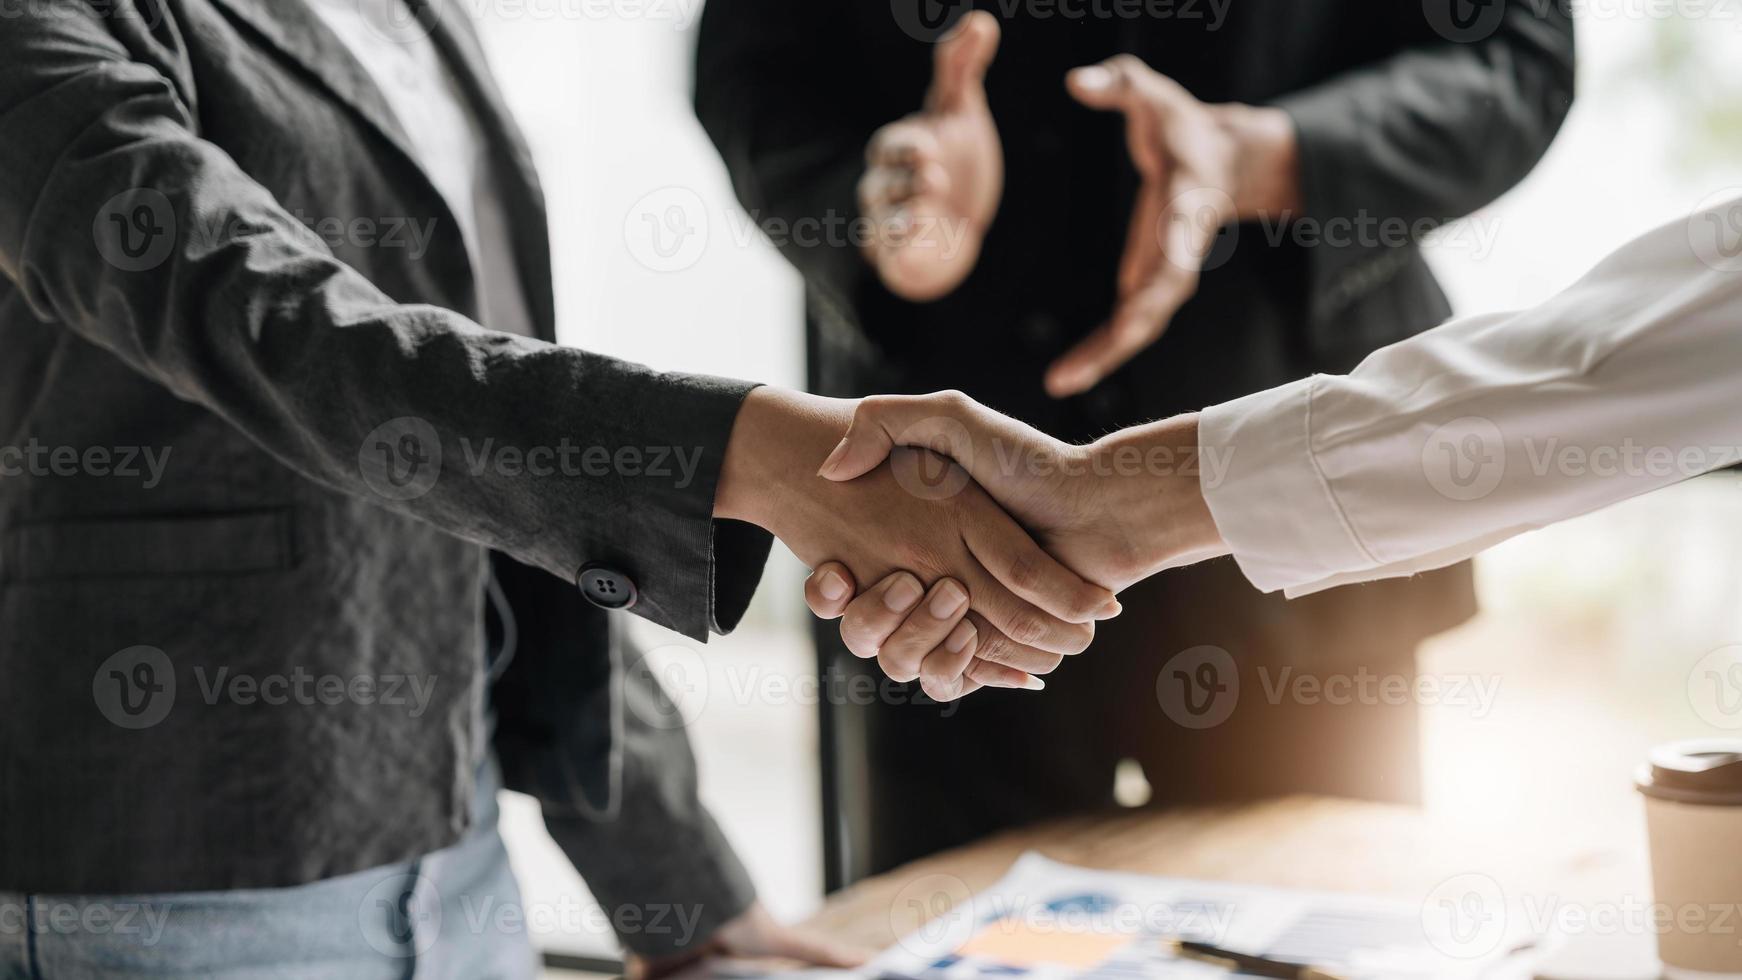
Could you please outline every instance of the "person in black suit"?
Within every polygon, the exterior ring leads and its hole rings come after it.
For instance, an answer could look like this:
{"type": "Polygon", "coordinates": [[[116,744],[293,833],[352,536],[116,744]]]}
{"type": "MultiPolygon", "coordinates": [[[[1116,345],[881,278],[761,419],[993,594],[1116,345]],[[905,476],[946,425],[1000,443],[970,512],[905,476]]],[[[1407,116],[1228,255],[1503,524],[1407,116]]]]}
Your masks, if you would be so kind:
{"type": "MultiPolygon", "coordinates": [[[[1314,372],[1345,372],[1370,351],[1444,319],[1451,309],[1417,248],[1427,230],[1480,208],[1520,180],[1543,154],[1571,105],[1574,67],[1572,20],[1562,3],[1451,0],[1376,5],[1345,0],[1148,3],[961,3],[827,4],[797,0],[714,0],[705,9],[697,56],[696,108],[745,205],[761,220],[845,220],[858,241],[782,245],[806,279],[810,385],[820,393],[925,392],[950,387],[1071,442],[1262,389],[1314,372]]],[[[1416,705],[1334,705],[1286,694],[1284,672],[1413,678],[1415,645],[1474,611],[1468,566],[1291,601],[1255,593],[1226,560],[1162,574],[1125,596],[1125,615],[1104,625],[1093,652],[1060,671],[1043,700],[1008,690],[945,706],[826,704],[824,751],[838,760],[866,751],[870,766],[832,766],[829,879],[834,886],[1010,824],[1110,803],[1120,760],[1140,762],[1155,801],[1223,800],[1305,790],[1404,801],[1418,796],[1416,705]],[[1226,651],[1247,691],[1229,718],[1210,725],[1166,708],[1195,703],[1183,665],[1206,649],[1226,651]]],[[[825,672],[861,671],[825,623],[817,633],[825,672]]]]}

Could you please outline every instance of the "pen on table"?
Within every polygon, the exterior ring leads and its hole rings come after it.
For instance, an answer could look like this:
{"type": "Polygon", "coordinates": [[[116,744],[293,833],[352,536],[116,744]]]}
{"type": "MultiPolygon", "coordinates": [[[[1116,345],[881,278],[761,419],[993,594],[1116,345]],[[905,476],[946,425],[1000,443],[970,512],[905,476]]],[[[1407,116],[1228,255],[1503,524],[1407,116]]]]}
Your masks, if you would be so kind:
{"type": "Polygon", "coordinates": [[[1343,980],[1338,976],[1314,967],[1270,959],[1260,956],[1232,951],[1204,943],[1184,940],[1176,940],[1171,943],[1174,953],[1182,958],[1222,965],[1243,975],[1288,980],[1343,980]]]}

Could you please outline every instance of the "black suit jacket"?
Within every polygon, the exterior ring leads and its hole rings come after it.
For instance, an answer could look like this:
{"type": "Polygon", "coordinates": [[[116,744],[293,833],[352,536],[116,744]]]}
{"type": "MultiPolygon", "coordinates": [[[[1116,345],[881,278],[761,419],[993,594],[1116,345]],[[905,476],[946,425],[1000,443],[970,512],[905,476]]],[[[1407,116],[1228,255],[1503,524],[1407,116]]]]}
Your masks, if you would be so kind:
{"type": "MultiPolygon", "coordinates": [[[[858,218],[854,189],[873,130],[919,108],[931,74],[932,40],[970,5],[998,15],[1004,37],[986,84],[1006,158],[1006,190],[977,267],[955,292],[933,303],[908,303],[884,289],[847,235],[780,242],[807,282],[810,384],[831,396],[957,389],[1073,442],[1235,397],[1319,371],[1345,371],[1371,350],[1437,324],[1450,311],[1411,234],[1478,208],[1517,182],[1543,153],[1571,105],[1573,79],[1572,22],[1560,5],[1529,0],[961,0],[708,0],[699,36],[695,104],[745,206],[771,227],[844,227],[858,218]],[[1206,101],[1279,105],[1298,131],[1303,215],[1290,227],[1251,223],[1224,230],[1195,294],[1160,340],[1085,396],[1055,402],[1041,388],[1046,365],[1108,317],[1136,184],[1119,117],[1078,106],[1062,85],[1069,68],[1130,52],[1206,101]]],[[[1294,602],[1254,597],[1238,576],[1213,566],[1179,570],[1133,588],[1123,620],[1104,631],[1099,673],[1072,669],[1043,705],[1000,705],[1000,692],[984,692],[944,723],[902,705],[832,706],[825,716],[839,821],[830,823],[832,880],[839,883],[1002,826],[1085,805],[1108,805],[1113,762],[1167,748],[1205,763],[1200,771],[1155,768],[1159,800],[1303,790],[1408,798],[1411,720],[1397,712],[1341,718],[1334,734],[1309,717],[1264,716],[1200,741],[1158,716],[1140,665],[1192,644],[1222,643],[1255,660],[1407,661],[1420,638],[1464,620],[1475,607],[1469,569],[1465,564],[1422,577],[1332,591],[1294,602]],[[1066,768],[1011,766],[1033,792],[1015,794],[999,769],[971,799],[997,798],[981,808],[902,766],[917,749],[974,772],[989,753],[1027,761],[1051,758],[1047,745],[1011,747],[1009,724],[1077,733],[1084,708],[1134,717],[1072,743],[1066,768]],[[1241,749],[1282,738],[1321,759],[1377,741],[1397,748],[1394,757],[1280,773],[1241,749]],[[870,776],[848,780],[860,755],[872,756],[870,776]]],[[[818,632],[824,669],[863,670],[826,628],[818,632]]]]}
{"type": "MultiPolygon", "coordinates": [[[[842,395],[955,388],[1062,437],[1075,439],[1220,401],[1318,371],[1346,371],[1366,352],[1438,323],[1450,310],[1411,239],[1400,234],[1469,213],[1519,181],[1547,148],[1573,98],[1572,22],[1561,6],[1522,0],[1184,0],[1157,5],[1061,0],[1027,4],[982,0],[1000,20],[1005,34],[987,83],[1005,152],[1008,185],[977,269],[957,291],[936,303],[913,304],[889,294],[850,244],[783,246],[809,284],[812,383],[823,393],[842,395]],[[1291,230],[1250,223],[1225,231],[1198,290],[1159,342],[1084,397],[1055,402],[1040,387],[1045,365],[1104,320],[1113,306],[1116,266],[1136,184],[1118,116],[1083,109],[1063,89],[1065,71],[1123,52],[1136,55],[1202,99],[1281,106],[1299,131],[1303,216],[1291,230]],[[1126,18],[1067,15],[1094,10],[1146,12],[1126,18]]],[[[951,3],[942,17],[935,0],[853,3],[840,0],[709,0],[701,26],[695,105],[746,206],[763,218],[856,218],[853,189],[872,130],[918,108],[930,75],[931,37],[970,3],[951,3]]]]}
{"type": "MultiPolygon", "coordinates": [[[[25,892],[122,893],[283,886],[411,859],[450,844],[464,831],[483,734],[485,593],[494,578],[519,627],[515,655],[494,693],[507,784],[539,796],[556,835],[605,904],[688,903],[704,911],[699,937],[750,901],[749,882],[696,797],[693,764],[682,730],[659,725],[657,688],[574,586],[577,568],[602,561],[639,584],[638,614],[698,639],[736,624],[771,542],[760,530],[712,519],[713,485],[746,383],[666,373],[556,345],[547,231],[538,181],[458,4],[412,2],[460,79],[490,139],[536,339],[484,331],[474,321],[477,291],[457,222],[417,163],[380,91],[303,0],[70,0],[14,12],[0,34],[0,440],[76,453],[147,447],[167,462],[155,481],[44,460],[0,481],[0,890],[25,892]],[[668,470],[539,476],[469,460],[487,440],[510,447],[680,447],[701,457],[692,480],[668,470]],[[274,678],[295,673],[341,680],[416,677],[434,686],[422,711],[351,697],[264,701],[208,693],[222,677],[274,678]],[[399,219],[434,227],[426,255],[372,234],[325,240],[312,230],[399,219]],[[378,452],[418,443],[385,471],[378,452]]],[[[668,939],[647,931],[625,939],[642,951],[663,952],[668,939]]]]}

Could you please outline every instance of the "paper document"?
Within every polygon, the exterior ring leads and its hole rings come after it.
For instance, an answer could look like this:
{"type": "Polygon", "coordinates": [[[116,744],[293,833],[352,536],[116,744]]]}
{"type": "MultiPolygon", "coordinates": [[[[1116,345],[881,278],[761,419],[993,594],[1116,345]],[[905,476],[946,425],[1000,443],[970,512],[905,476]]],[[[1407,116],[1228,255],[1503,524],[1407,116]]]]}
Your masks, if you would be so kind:
{"type": "Polygon", "coordinates": [[[1496,965],[1530,942],[1527,937],[1504,934],[1504,923],[1490,922],[1452,904],[1391,902],[1337,893],[1320,893],[1089,870],[1061,864],[1031,853],[1019,859],[999,883],[976,895],[945,874],[912,881],[895,900],[930,920],[877,958],[862,974],[883,980],[1131,980],[1229,976],[1221,967],[1172,956],[1171,940],[1194,940],[1225,949],[1321,968],[1353,980],[1497,977],[1496,965]]]}

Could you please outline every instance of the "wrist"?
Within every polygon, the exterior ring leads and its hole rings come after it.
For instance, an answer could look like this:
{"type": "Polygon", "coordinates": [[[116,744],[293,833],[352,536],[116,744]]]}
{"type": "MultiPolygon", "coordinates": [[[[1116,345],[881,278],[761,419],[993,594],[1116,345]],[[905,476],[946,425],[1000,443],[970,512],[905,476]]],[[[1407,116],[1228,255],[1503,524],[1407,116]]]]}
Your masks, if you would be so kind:
{"type": "Polygon", "coordinates": [[[1298,141],[1292,120],[1286,112],[1278,108],[1229,103],[1212,107],[1218,124],[1234,146],[1233,196],[1237,221],[1279,216],[1300,210],[1299,188],[1298,141]]]}
{"type": "Polygon", "coordinates": [[[714,503],[714,517],[749,522],[782,537],[783,517],[789,517],[806,481],[823,481],[814,472],[850,425],[853,401],[832,399],[765,385],[749,392],[741,406],[726,447],[714,503]]]}
{"type": "Polygon", "coordinates": [[[1205,500],[1201,483],[1202,461],[1198,441],[1198,415],[1192,413],[1110,434],[1090,446],[1092,452],[1106,461],[1104,471],[1114,475],[1106,483],[1106,508],[1117,519],[1130,544],[1139,577],[1224,554],[1228,551],[1205,500]]]}

